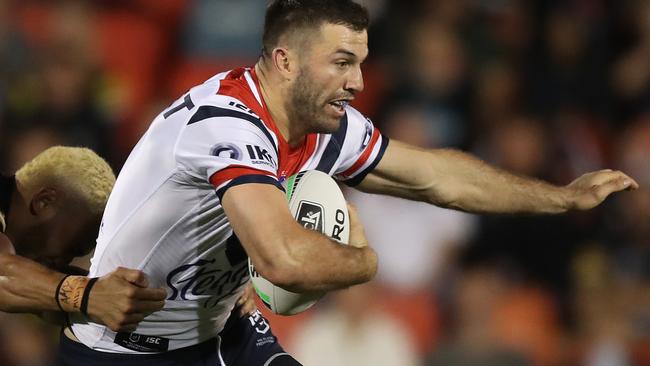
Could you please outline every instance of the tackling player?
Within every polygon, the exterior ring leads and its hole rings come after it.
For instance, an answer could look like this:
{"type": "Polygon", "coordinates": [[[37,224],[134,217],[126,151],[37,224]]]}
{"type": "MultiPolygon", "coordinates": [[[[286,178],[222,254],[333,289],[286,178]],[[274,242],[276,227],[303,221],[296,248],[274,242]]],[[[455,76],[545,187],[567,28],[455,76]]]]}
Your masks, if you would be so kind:
{"type": "Polygon", "coordinates": [[[67,276],[57,271],[79,273],[68,265],[73,257],[86,255],[92,250],[101,215],[115,180],[112,171],[106,162],[89,149],[64,147],[55,147],[44,151],[17,171],[15,177],[0,176],[0,275],[3,279],[0,283],[0,310],[7,312],[82,312],[112,329],[132,330],[145,314],[162,308],[165,292],[161,289],[147,289],[147,279],[141,271],[119,268],[97,280],[92,288],[85,288],[89,280],[84,276],[67,276]],[[83,294],[86,300],[82,307],[83,294]]]}
{"type": "Polygon", "coordinates": [[[169,293],[164,309],[145,318],[134,332],[115,332],[78,314],[72,329],[80,344],[63,338],[60,365],[151,364],[163,365],[224,364],[218,352],[224,342],[217,337],[247,280],[246,255],[250,257],[260,274],[278,286],[294,291],[329,291],[370,280],[376,272],[376,256],[362,235],[351,239],[351,245],[342,247],[325,236],[302,228],[290,215],[280,183],[289,176],[303,170],[320,170],[364,191],[391,195],[471,212],[520,213],[559,213],[574,209],[587,210],[601,203],[612,192],[637,188],[637,183],[623,173],[606,170],[587,174],[562,187],[513,175],[490,166],[465,153],[447,149],[425,150],[394,141],[390,143],[364,116],[347,104],[364,88],[360,66],[368,54],[367,43],[368,14],[364,8],[350,0],[277,0],[267,9],[262,56],[254,67],[227,71],[190,90],[157,117],[128,158],[106,208],[90,275],[101,276],[120,266],[142,268],[154,286],[165,286],[169,293]]]}

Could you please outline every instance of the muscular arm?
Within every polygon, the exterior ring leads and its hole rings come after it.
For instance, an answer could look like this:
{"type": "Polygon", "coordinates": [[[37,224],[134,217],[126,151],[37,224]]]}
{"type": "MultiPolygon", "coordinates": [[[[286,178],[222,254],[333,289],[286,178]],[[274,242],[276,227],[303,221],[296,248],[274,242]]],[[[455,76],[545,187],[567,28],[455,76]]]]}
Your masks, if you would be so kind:
{"type": "Polygon", "coordinates": [[[536,179],[517,176],[487,164],[472,155],[460,151],[448,149],[437,149],[429,150],[415,147],[396,141],[391,141],[383,158],[371,174],[366,177],[359,186],[362,191],[392,195],[408,199],[427,202],[443,207],[478,213],[560,213],[572,209],[588,209],[600,204],[610,193],[626,189],[636,189],[638,185],[623,173],[607,170],[586,174],[566,186],[556,186],[536,179]]]}
{"type": "Polygon", "coordinates": [[[289,212],[284,195],[274,186],[262,184],[246,184],[230,188],[224,195],[222,203],[231,225],[259,273],[273,283],[288,290],[301,292],[334,290],[365,282],[371,279],[376,271],[377,260],[374,251],[366,246],[366,243],[354,243],[351,235],[350,245],[341,245],[321,234],[304,228],[296,222],[289,212]]]}
{"type": "MultiPolygon", "coordinates": [[[[55,291],[58,284],[64,275],[60,273],[50,270],[43,266],[28,259],[4,252],[6,253],[0,253],[0,310],[7,312],[29,312],[46,311],[50,310],[55,311],[59,310],[55,300],[55,291]]],[[[0,233],[0,241],[8,241],[5,235],[0,233]]]]}

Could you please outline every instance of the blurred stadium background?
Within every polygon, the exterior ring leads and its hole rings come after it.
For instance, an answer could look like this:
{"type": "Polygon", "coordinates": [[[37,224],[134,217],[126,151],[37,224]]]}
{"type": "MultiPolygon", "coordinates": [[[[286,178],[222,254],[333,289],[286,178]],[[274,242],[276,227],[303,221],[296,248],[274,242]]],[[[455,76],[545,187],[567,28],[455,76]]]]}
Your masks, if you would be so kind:
{"type": "MultiPolygon", "coordinates": [[[[358,205],[369,236],[380,257],[380,274],[372,283],[330,295],[312,311],[290,318],[271,317],[271,324],[287,349],[307,365],[573,365],[606,366],[650,365],[650,0],[578,0],[556,1],[508,0],[365,0],[372,14],[369,58],[364,67],[366,88],[355,104],[389,136],[423,146],[462,148],[511,171],[565,184],[586,171],[608,167],[626,171],[642,185],[638,193],[618,195],[594,211],[555,217],[477,217],[398,200],[349,192],[348,199],[358,205]]],[[[234,66],[253,65],[259,52],[265,0],[0,0],[0,170],[10,173],[48,145],[63,144],[90,146],[109,160],[117,171],[153,116],[191,86],[234,66]]],[[[59,330],[32,317],[0,314],[0,366],[50,366],[59,330]]]]}

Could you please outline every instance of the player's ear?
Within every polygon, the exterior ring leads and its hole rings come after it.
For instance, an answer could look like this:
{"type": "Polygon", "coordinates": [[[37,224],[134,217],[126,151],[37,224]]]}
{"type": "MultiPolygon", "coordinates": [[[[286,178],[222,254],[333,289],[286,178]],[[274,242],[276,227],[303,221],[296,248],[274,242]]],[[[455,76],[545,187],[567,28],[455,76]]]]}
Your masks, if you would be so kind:
{"type": "Polygon", "coordinates": [[[288,49],[283,47],[278,47],[272,50],[272,55],[273,67],[282,75],[284,79],[291,79],[291,75],[294,68],[295,67],[294,62],[292,62],[290,53],[288,49]]]}
{"type": "Polygon", "coordinates": [[[62,202],[63,196],[61,192],[51,187],[45,187],[37,191],[32,197],[29,205],[30,213],[43,219],[51,219],[56,213],[56,211],[62,202]]]}

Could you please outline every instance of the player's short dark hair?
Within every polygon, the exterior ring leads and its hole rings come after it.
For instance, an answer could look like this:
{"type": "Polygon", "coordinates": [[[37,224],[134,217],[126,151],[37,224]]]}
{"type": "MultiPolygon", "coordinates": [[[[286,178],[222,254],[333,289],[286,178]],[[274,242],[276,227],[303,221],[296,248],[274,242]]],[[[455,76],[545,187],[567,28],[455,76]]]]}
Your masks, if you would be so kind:
{"type": "Polygon", "coordinates": [[[267,55],[278,44],[280,37],[290,31],[298,31],[310,28],[317,29],[323,24],[330,24],[343,25],[355,31],[360,32],[367,29],[369,25],[369,17],[367,9],[361,5],[351,0],[273,0],[267,9],[263,36],[263,53],[267,55]]]}

